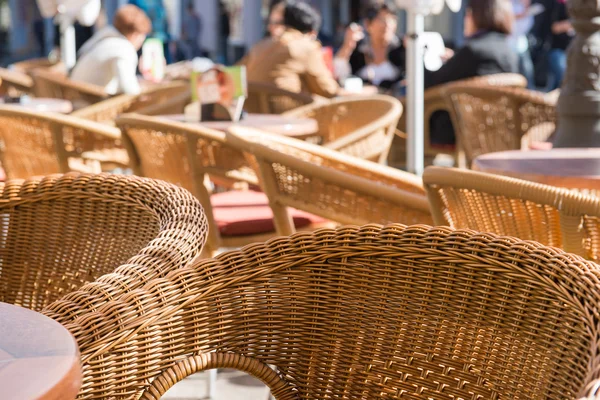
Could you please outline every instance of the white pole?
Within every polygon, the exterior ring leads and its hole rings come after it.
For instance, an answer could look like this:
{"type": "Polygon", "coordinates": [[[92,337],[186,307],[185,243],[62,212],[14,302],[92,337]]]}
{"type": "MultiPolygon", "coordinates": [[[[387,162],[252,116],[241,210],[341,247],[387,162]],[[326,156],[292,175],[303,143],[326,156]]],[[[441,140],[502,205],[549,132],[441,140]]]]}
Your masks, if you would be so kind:
{"type": "Polygon", "coordinates": [[[61,38],[60,42],[61,50],[61,60],[69,71],[75,64],[76,62],[76,50],[75,31],[73,19],[70,18],[64,15],[60,16],[60,26],[61,38]]]}
{"type": "Polygon", "coordinates": [[[419,176],[422,175],[424,167],[424,110],[424,86],[423,47],[421,41],[424,28],[424,16],[413,11],[408,11],[407,20],[408,49],[407,56],[407,124],[407,167],[409,171],[419,176]]]}

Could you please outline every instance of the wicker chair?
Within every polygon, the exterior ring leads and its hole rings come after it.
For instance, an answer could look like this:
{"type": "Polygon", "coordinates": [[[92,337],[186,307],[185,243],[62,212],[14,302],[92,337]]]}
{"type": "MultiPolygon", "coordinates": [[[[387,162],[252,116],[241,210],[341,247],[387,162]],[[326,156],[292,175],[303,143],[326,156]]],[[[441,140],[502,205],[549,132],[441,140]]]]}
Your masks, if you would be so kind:
{"type": "Polygon", "coordinates": [[[64,63],[57,61],[50,60],[49,58],[37,58],[33,59],[30,59],[14,63],[10,66],[15,70],[27,74],[28,74],[37,69],[42,69],[58,73],[65,74],[66,70],[64,63]]]}
{"type": "Polygon", "coordinates": [[[282,89],[271,83],[248,82],[248,96],[244,107],[246,111],[250,113],[267,114],[281,114],[299,107],[313,103],[317,99],[325,99],[306,93],[295,93],[282,89]]]}
{"type": "Polygon", "coordinates": [[[69,294],[103,275],[111,273],[121,265],[120,274],[128,273],[130,280],[136,281],[143,276],[148,279],[158,275],[161,270],[176,269],[192,261],[200,252],[205,239],[207,227],[201,206],[189,193],[172,185],[148,179],[113,175],[91,175],[71,173],[66,175],[59,175],[10,181],[0,184],[0,211],[3,216],[1,227],[2,233],[0,283],[0,301],[39,311],[66,295],[69,295],[49,308],[61,323],[84,313],[83,309],[92,309],[116,295],[122,287],[109,288],[108,282],[115,281],[110,275],[92,286],[97,290],[88,292],[85,298],[82,293],[69,294]]]}
{"type": "Polygon", "coordinates": [[[99,166],[95,162],[91,165],[81,161],[84,153],[88,152],[114,148],[118,145],[121,135],[118,129],[73,117],[58,114],[29,111],[17,106],[0,106],[0,138],[3,147],[0,156],[1,163],[6,175],[10,179],[20,178],[24,179],[32,176],[73,171],[88,172],[94,172],[99,171],[99,166]]]}
{"type": "Polygon", "coordinates": [[[561,247],[566,251],[597,261],[600,256],[600,199],[565,189],[501,176],[472,171],[430,167],[425,170],[423,178],[428,194],[435,223],[439,225],[448,225],[455,228],[466,228],[512,236],[528,240],[534,240],[547,245],[561,247]]]}
{"type": "Polygon", "coordinates": [[[114,125],[116,119],[119,114],[130,112],[139,112],[152,107],[160,107],[168,103],[173,99],[189,93],[189,83],[175,82],[157,86],[142,94],[137,96],[131,95],[119,95],[75,111],[72,115],[97,122],[114,125]]]}
{"type": "Polygon", "coordinates": [[[317,103],[298,108],[284,114],[290,117],[300,117],[313,118],[318,121],[319,129],[318,135],[321,144],[331,149],[353,156],[381,163],[387,162],[388,155],[398,121],[402,113],[402,106],[400,102],[392,97],[383,95],[365,96],[336,98],[326,103],[317,103]]]}
{"type": "Polygon", "coordinates": [[[275,399],[355,398],[500,399],[506,398],[551,399],[595,398],[592,382],[600,374],[599,340],[600,273],[597,265],[554,248],[513,238],[440,227],[395,225],[383,227],[371,225],[301,233],[219,255],[216,259],[203,260],[147,283],[143,288],[131,292],[66,325],[78,341],[83,363],[83,385],[79,398],[124,398],[157,399],[177,382],[198,371],[217,368],[232,368],[244,371],[268,384],[275,399]]]}
{"type": "Polygon", "coordinates": [[[520,88],[480,87],[457,85],[446,88],[446,97],[456,135],[465,153],[468,167],[478,155],[493,152],[527,148],[532,141],[543,141],[548,139],[541,134],[548,134],[547,130],[540,130],[539,134],[532,132],[532,128],[546,122],[556,123],[556,97],[520,88]]]}
{"type": "Polygon", "coordinates": [[[287,235],[295,232],[287,207],[303,210],[341,224],[354,224],[359,225],[373,222],[382,223],[398,222],[411,224],[432,222],[431,215],[420,179],[414,175],[353,157],[316,145],[289,138],[264,133],[246,128],[235,127],[230,130],[229,142],[247,153],[263,188],[268,197],[275,219],[277,230],[280,234],[287,235]]]}
{"type": "Polygon", "coordinates": [[[26,74],[18,71],[0,68],[0,80],[2,83],[0,86],[0,95],[18,96],[24,94],[31,94],[33,90],[33,80],[26,74]]]}
{"type": "MultiPolygon", "coordinates": [[[[424,93],[424,151],[426,164],[431,164],[436,155],[441,154],[452,154],[455,158],[459,158],[459,151],[456,147],[432,146],[430,139],[430,124],[431,118],[435,112],[442,111],[450,112],[445,96],[445,92],[447,88],[457,85],[461,85],[477,87],[497,86],[508,87],[526,87],[527,81],[525,77],[519,74],[503,73],[471,78],[464,80],[436,86],[426,90],[424,93]]],[[[392,146],[392,153],[390,156],[390,164],[396,166],[404,166],[406,155],[406,137],[403,135],[398,135],[395,139],[392,146]]],[[[406,123],[406,112],[401,117],[398,124],[398,129],[403,132],[407,132],[406,123]]],[[[401,98],[402,105],[406,108],[406,98],[401,98]]]]}
{"type": "Polygon", "coordinates": [[[73,81],[66,76],[55,72],[38,69],[34,69],[31,73],[34,85],[34,93],[37,97],[58,98],[72,101],[74,110],[82,108],[109,98],[109,96],[102,87],[84,82],[73,81]]]}
{"type": "MultiPolygon", "coordinates": [[[[209,249],[212,253],[222,247],[237,247],[258,241],[262,241],[275,235],[271,220],[271,226],[260,233],[241,233],[238,229],[225,226],[215,216],[216,212],[227,208],[233,209],[239,204],[234,200],[234,204],[222,204],[216,200],[227,195],[219,194],[211,195],[211,190],[207,186],[207,177],[219,186],[236,187],[236,183],[240,182],[250,185],[256,185],[258,181],[242,153],[230,145],[224,132],[213,130],[197,125],[132,114],[124,114],[117,119],[117,125],[121,129],[125,146],[128,150],[133,170],[136,175],[160,179],[176,184],[189,190],[198,198],[203,206],[209,222],[209,249]]],[[[240,201],[245,201],[246,196],[238,192],[240,201]]],[[[264,208],[269,211],[265,196],[264,208]]],[[[241,210],[248,214],[254,210],[241,210]]],[[[255,198],[247,201],[254,202],[255,198]]]]}

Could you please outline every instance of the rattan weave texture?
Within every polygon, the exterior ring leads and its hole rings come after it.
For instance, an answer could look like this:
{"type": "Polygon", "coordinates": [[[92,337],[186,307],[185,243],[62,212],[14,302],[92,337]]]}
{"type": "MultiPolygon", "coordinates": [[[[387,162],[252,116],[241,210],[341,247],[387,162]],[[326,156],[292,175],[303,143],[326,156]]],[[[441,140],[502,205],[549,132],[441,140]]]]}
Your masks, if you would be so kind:
{"type": "Polygon", "coordinates": [[[217,256],[172,272],[66,325],[77,338],[82,353],[84,380],[80,398],[133,398],[156,399],[175,383],[192,373],[209,368],[239,368],[267,382],[277,399],[343,398],[348,399],[398,398],[411,399],[566,399],[585,395],[585,387],[598,376],[600,273],[597,265],[560,250],[519,239],[440,227],[389,225],[370,225],[299,233],[217,256]]]}
{"type": "Polygon", "coordinates": [[[481,87],[462,85],[454,85],[445,89],[446,98],[458,140],[464,150],[468,166],[479,155],[492,152],[525,148],[532,142],[546,141],[549,133],[546,129],[537,130],[536,127],[546,122],[556,123],[556,96],[543,94],[538,92],[520,88],[494,87],[481,87]]]}
{"type": "Polygon", "coordinates": [[[528,240],[534,240],[547,245],[560,247],[567,251],[589,259],[598,260],[600,256],[600,199],[596,196],[592,196],[565,189],[487,173],[457,169],[429,167],[425,170],[423,179],[428,195],[434,220],[436,224],[513,236],[528,240]]]}
{"type": "Polygon", "coordinates": [[[11,302],[39,310],[63,324],[96,308],[119,295],[169,271],[186,265],[198,257],[206,240],[208,225],[201,205],[189,192],[165,182],[140,177],[105,174],[96,175],[67,174],[7,183],[3,193],[4,236],[6,240],[2,256],[3,265],[10,266],[1,270],[0,280],[3,284],[3,296],[11,302]]]}
{"type": "MultiPolygon", "coordinates": [[[[3,147],[0,156],[1,162],[6,174],[9,179],[25,179],[29,177],[68,172],[75,168],[73,162],[80,158],[84,152],[116,147],[121,137],[120,131],[115,128],[74,117],[52,113],[37,112],[23,109],[19,106],[0,106],[0,138],[3,147]]],[[[84,164],[77,167],[86,168],[84,164]]]]}

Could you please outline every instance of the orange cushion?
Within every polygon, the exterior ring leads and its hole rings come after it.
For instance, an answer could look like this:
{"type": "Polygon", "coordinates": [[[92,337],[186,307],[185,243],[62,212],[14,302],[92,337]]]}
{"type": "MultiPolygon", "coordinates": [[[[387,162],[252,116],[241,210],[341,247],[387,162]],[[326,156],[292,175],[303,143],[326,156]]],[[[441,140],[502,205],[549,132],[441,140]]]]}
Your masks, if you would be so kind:
{"type": "MultiPolygon", "coordinates": [[[[233,191],[224,192],[211,195],[211,202],[215,220],[222,236],[235,236],[250,235],[274,232],[275,230],[272,211],[269,205],[267,196],[263,193],[249,190],[239,191],[233,191]]],[[[327,222],[327,220],[309,213],[291,208],[288,208],[294,222],[296,228],[301,228],[312,224],[323,223],[327,222]]]]}

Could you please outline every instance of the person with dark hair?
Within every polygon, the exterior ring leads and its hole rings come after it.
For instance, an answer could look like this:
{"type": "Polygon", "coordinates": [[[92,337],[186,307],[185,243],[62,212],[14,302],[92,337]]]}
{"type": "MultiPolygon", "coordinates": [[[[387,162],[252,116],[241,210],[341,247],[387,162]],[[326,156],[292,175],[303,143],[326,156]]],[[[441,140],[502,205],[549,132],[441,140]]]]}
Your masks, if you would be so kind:
{"type": "Polygon", "coordinates": [[[385,88],[389,88],[395,83],[404,78],[405,72],[405,49],[402,42],[396,33],[397,27],[397,21],[396,10],[392,5],[385,2],[372,4],[366,9],[364,23],[366,30],[366,37],[360,25],[352,24],[347,28],[343,43],[335,58],[336,72],[340,79],[352,75],[358,76],[368,83],[385,88]]]}
{"type": "Polygon", "coordinates": [[[138,59],[137,51],[141,48],[152,27],[150,20],[141,9],[133,5],[124,5],[117,10],[113,20],[113,26],[108,26],[99,31],[83,45],[79,53],[79,58],[71,73],[71,79],[101,86],[110,94],[124,93],[129,94],[139,94],[141,90],[136,74],[138,59]]]}
{"type": "Polygon", "coordinates": [[[429,87],[453,81],[479,76],[501,73],[519,73],[518,56],[511,46],[509,39],[513,27],[514,15],[511,2],[507,0],[471,0],[466,10],[464,21],[464,33],[467,43],[437,71],[425,71],[425,86],[429,87]]]}
{"type": "Polygon", "coordinates": [[[269,6],[269,11],[267,23],[267,37],[278,37],[282,35],[285,30],[284,17],[284,13],[286,2],[285,0],[272,0],[269,6]]]}
{"type": "MultiPolygon", "coordinates": [[[[263,40],[254,46],[240,63],[247,67],[247,77],[248,81],[263,83],[272,83],[281,88],[296,93],[305,92],[327,97],[333,97],[339,94],[341,90],[327,66],[324,59],[321,45],[316,39],[321,20],[320,16],[309,4],[302,2],[287,2],[284,11],[284,19],[285,31],[278,37],[271,37],[263,40]]],[[[252,104],[253,99],[249,98],[247,102],[247,108],[250,112],[255,108],[252,104]]]]}
{"type": "MultiPolygon", "coordinates": [[[[519,73],[519,67],[518,55],[512,48],[509,37],[512,31],[514,16],[511,0],[471,0],[467,7],[464,19],[464,32],[467,42],[465,46],[460,49],[437,71],[429,71],[425,68],[425,86],[429,87],[463,79],[500,73],[519,73]]],[[[444,145],[455,145],[455,136],[448,112],[438,111],[432,115],[430,122],[430,139],[433,144],[444,145]]]]}

